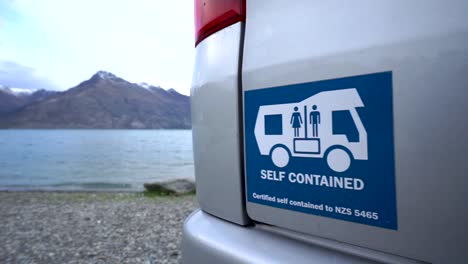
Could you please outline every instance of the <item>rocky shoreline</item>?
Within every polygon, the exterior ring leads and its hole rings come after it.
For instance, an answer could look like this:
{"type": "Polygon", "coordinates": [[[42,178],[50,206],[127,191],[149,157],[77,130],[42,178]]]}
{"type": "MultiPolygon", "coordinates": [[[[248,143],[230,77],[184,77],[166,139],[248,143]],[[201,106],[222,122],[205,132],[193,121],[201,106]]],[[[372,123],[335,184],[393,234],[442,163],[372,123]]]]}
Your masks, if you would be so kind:
{"type": "Polygon", "coordinates": [[[195,195],[175,196],[154,196],[141,193],[110,193],[98,192],[94,193],[72,192],[0,192],[0,246],[0,263],[179,263],[181,258],[180,251],[182,224],[186,217],[198,207],[195,195]]]}

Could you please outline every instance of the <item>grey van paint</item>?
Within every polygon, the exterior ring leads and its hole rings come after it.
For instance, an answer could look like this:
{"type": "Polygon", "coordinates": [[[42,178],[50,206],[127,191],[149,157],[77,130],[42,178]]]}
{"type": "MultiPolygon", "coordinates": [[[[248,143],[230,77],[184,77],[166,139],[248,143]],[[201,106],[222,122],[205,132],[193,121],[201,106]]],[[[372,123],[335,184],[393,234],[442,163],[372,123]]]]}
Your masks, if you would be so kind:
{"type": "Polygon", "coordinates": [[[186,221],[184,225],[182,248],[182,263],[261,263],[295,263],[300,264],[304,263],[313,264],[334,263],[359,264],[384,263],[417,264],[418,262],[378,252],[374,252],[361,248],[348,246],[342,243],[324,240],[304,241],[295,237],[285,236],[280,232],[270,231],[267,226],[243,227],[221,220],[202,211],[196,211],[186,221]]]}
{"type": "Polygon", "coordinates": [[[241,42],[241,24],[237,23],[216,33],[203,41],[197,46],[195,64],[191,90],[191,101],[193,144],[197,195],[200,206],[203,210],[231,222],[243,225],[248,223],[245,208],[244,197],[243,174],[241,162],[241,150],[239,91],[238,73],[239,69],[239,58],[241,42]]]}
{"type": "Polygon", "coordinates": [[[468,150],[468,36],[467,1],[363,1],[295,1],[286,3],[280,0],[247,1],[247,17],[242,75],[244,91],[262,88],[388,71],[393,71],[394,131],[398,227],[395,231],[280,209],[247,202],[248,216],[255,220],[275,226],[406,257],[434,263],[461,263],[468,258],[468,239],[465,225],[468,221],[468,191],[468,163],[466,158],[468,150]]]}

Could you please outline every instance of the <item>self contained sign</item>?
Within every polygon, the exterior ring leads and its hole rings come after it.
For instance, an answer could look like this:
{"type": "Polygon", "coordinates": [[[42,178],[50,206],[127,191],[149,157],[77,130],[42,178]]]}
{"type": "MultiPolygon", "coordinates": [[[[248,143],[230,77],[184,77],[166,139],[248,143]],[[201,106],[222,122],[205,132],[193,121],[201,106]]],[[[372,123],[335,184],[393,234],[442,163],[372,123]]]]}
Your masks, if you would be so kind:
{"type": "Polygon", "coordinates": [[[392,72],[379,73],[247,91],[244,94],[245,146],[247,197],[249,202],[370,225],[397,230],[394,152],[392,91],[392,72]]]}

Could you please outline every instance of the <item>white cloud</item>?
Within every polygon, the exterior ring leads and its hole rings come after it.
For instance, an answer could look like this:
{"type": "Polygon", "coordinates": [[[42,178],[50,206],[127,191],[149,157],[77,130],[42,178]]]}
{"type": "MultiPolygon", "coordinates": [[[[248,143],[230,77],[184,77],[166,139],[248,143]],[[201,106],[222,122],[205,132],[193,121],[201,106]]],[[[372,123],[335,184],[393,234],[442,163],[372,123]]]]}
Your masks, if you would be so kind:
{"type": "Polygon", "coordinates": [[[18,49],[16,45],[9,45],[9,59],[31,66],[63,87],[68,88],[77,84],[99,70],[106,70],[134,82],[145,82],[167,88],[172,87],[188,95],[190,85],[194,56],[193,1],[188,0],[170,1],[142,0],[36,0],[16,0],[13,7],[21,15],[24,31],[14,33],[18,39],[18,33],[25,34],[20,38],[29,42],[18,49]]]}
{"type": "Polygon", "coordinates": [[[45,78],[37,74],[37,71],[33,68],[21,65],[17,63],[9,61],[0,61],[0,85],[5,85],[9,87],[14,87],[31,90],[44,89],[52,90],[57,89],[55,85],[45,78]]]}

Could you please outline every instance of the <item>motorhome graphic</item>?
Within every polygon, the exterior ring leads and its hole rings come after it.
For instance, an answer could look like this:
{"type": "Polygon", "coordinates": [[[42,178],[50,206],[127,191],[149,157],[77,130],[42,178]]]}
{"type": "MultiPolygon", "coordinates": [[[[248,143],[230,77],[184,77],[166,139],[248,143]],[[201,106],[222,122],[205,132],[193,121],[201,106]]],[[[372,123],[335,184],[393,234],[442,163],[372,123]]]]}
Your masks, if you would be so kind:
{"type": "Polygon", "coordinates": [[[255,126],[255,136],[261,155],[269,155],[274,165],[281,168],[287,166],[290,161],[291,157],[316,158],[325,159],[330,169],[336,172],[344,172],[350,167],[353,160],[368,160],[367,132],[355,108],[365,107],[355,87],[346,89],[320,92],[300,102],[284,104],[264,105],[259,108],[255,126]],[[345,123],[345,129],[342,128],[345,123]]]}

